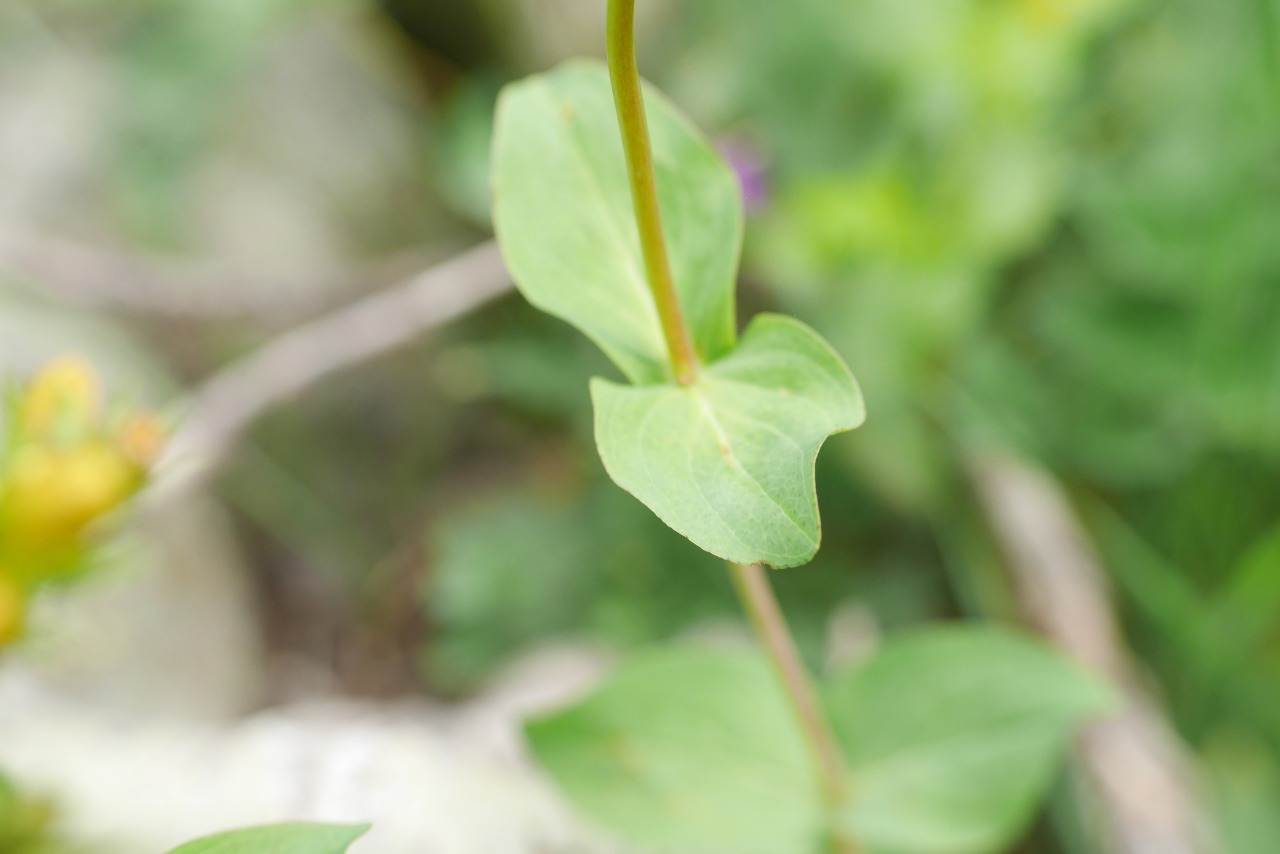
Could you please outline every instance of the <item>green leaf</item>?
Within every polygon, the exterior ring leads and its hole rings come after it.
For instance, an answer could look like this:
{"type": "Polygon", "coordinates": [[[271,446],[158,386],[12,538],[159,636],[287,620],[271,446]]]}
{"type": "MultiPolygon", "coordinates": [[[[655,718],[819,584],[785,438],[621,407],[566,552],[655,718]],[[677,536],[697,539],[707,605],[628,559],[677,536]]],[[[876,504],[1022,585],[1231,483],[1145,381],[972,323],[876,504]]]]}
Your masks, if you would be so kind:
{"type": "Polygon", "coordinates": [[[816,848],[822,817],[813,768],[791,712],[767,663],[750,653],[677,648],[653,653],[628,662],[594,695],[575,708],[530,724],[527,731],[536,757],[580,810],[635,844],[690,854],[811,854],[816,848]]]}
{"type": "Polygon", "coordinates": [[[348,826],[300,823],[288,823],[237,830],[208,837],[185,844],[173,850],[170,854],[344,854],[352,844],[369,830],[369,824],[348,826]]]}
{"type": "Polygon", "coordinates": [[[596,439],[604,464],[614,481],[645,503],[667,524],[710,553],[737,563],[765,562],[781,568],[809,562],[818,549],[821,531],[814,480],[815,457],[829,434],[858,427],[865,415],[859,388],[840,359],[816,333],[794,319],[768,314],[756,317],[731,355],[705,368],[696,384],[626,387],[596,378],[591,384],[596,413],[596,439]]]}
{"type": "Polygon", "coordinates": [[[741,192],[730,169],[683,118],[654,92],[646,92],[660,198],[681,308],[704,367],[696,384],[684,388],[670,382],[667,348],[645,274],[608,73],[600,64],[576,62],[509,87],[500,98],[494,152],[495,222],[506,260],[520,289],[533,304],[572,323],[599,344],[636,387],[593,380],[597,444],[610,477],[652,509],[667,524],[710,553],[740,563],[766,562],[783,568],[808,562],[819,547],[820,525],[814,483],[815,456],[828,435],[859,426],[865,415],[858,386],[833,350],[813,331],[791,319],[764,315],[753,322],[739,347],[734,346],[734,282],[742,232],[741,192]]]}
{"type": "Polygon", "coordinates": [[[1005,850],[1028,823],[1053,778],[1070,733],[1083,718],[1105,711],[1111,703],[1109,691],[1058,655],[1025,638],[1005,630],[969,628],[932,629],[890,642],[869,664],[829,685],[828,706],[854,775],[850,802],[841,823],[865,847],[896,854],[981,854],[1005,850]]]}
{"type": "MultiPolygon", "coordinates": [[[[500,97],[494,140],[495,227],[508,265],[521,292],[536,306],[571,323],[597,343],[633,383],[656,383],[669,377],[667,349],[645,273],[608,74],[601,64],[577,61],[509,86],[500,97]]],[[[743,220],[740,189],[734,174],[698,132],[659,95],[650,89],[645,96],[671,265],[685,319],[702,360],[711,362],[730,351],[735,339],[734,291],[743,220]]]]}

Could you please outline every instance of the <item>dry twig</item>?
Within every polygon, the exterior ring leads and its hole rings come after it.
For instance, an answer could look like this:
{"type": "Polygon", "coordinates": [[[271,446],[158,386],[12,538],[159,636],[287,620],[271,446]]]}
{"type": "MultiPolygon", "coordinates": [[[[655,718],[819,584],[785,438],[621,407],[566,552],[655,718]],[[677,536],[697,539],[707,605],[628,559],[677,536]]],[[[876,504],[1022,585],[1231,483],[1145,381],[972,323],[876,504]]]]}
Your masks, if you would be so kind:
{"type": "Polygon", "coordinates": [[[335,373],[403,346],[426,332],[465,315],[511,290],[511,281],[495,242],[490,241],[385,291],[307,323],[276,338],[211,378],[193,393],[180,433],[176,436],[162,466],[162,494],[177,483],[187,485],[216,469],[251,425],[265,413],[335,373]]]}
{"type": "Polygon", "coordinates": [[[984,457],[971,465],[974,482],[1010,569],[1026,618],[1064,652],[1121,688],[1126,702],[1122,713],[1088,727],[1077,747],[1077,757],[1105,814],[1105,827],[1099,828],[1110,851],[1119,854],[1215,854],[1219,851],[1200,801],[1191,758],[1150,697],[1143,690],[1116,623],[1104,571],[1060,486],[1043,472],[1022,461],[1006,457],[984,457]]]}

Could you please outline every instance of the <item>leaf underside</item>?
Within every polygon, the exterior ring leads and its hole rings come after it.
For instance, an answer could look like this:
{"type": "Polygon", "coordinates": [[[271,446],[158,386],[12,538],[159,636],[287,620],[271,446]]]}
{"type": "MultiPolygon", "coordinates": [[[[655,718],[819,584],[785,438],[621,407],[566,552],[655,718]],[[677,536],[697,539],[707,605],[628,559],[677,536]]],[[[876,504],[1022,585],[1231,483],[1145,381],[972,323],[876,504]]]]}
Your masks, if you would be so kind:
{"type": "Polygon", "coordinates": [[[852,775],[849,805],[830,813],[818,791],[811,757],[780,685],[765,660],[753,653],[679,646],[637,657],[617,669],[597,692],[574,707],[529,725],[528,734],[536,757],[578,809],[633,844],[686,854],[819,854],[833,826],[868,854],[992,854],[1009,850],[1029,822],[1057,770],[1068,738],[1081,721],[1111,707],[1110,692],[1055,653],[1024,637],[1002,629],[965,627],[929,629],[892,639],[863,667],[830,681],[824,693],[830,718],[843,745],[852,775]]]}
{"type": "Polygon", "coordinates": [[[986,628],[943,628],[922,631],[890,642],[868,665],[831,683],[826,690],[831,717],[849,758],[853,779],[851,804],[842,816],[842,825],[869,850],[922,854],[990,854],[1008,849],[1026,827],[1052,781],[1071,732],[1083,719],[1106,711],[1113,701],[1108,691],[1056,653],[1010,631],[986,628]]]}
{"type": "Polygon", "coordinates": [[[755,654],[674,647],[630,660],[594,695],[572,709],[529,724],[528,735],[535,755],[572,801],[586,815],[634,843],[660,850],[699,854],[812,854],[823,822],[812,769],[792,715],[766,662],[755,654]]]}
{"type": "MultiPolygon", "coordinates": [[[[495,129],[493,177],[495,228],[508,266],[521,293],[535,306],[565,320],[594,340],[634,384],[663,382],[670,377],[666,345],[646,275],[607,69],[595,62],[572,61],[551,72],[511,84],[501,95],[495,129]]],[[[735,175],[695,128],[657,93],[647,87],[645,97],[659,193],[671,266],[681,305],[695,348],[705,361],[713,361],[731,350],[735,336],[734,294],[743,223],[741,194],[735,175]]]]}
{"type": "Polygon", "coordinates": [[[666,523],[705,550],[730,561],[787,567],[807,563],[818,549],[821,530],[814,479],[814,465],[819,448],[830,434],[856,428],[865,417],[861,397],[849,371],[816,333],[791,318],[765,314],[754,319],[738,348],[728,357],[706,368],[696,384],[625,387],[598,378],[592,382],[597,446],[612,480],[644,502],[666,523]]]}

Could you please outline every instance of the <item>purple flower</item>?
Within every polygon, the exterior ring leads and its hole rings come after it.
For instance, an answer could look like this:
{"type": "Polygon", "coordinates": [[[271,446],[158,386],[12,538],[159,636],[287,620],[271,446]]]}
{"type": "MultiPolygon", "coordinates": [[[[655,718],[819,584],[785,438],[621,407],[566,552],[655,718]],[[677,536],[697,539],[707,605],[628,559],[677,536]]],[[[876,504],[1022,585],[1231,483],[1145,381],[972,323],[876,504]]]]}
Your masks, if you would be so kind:
{"type": "Polygon", "coordinates": [[[756,213],[767,206],[771,198],[771,183],[769,179],[767,160],[756,145],[740,137],[721,140],[718,147],[736,174],[741,188],[747,213],[756,213]]]}

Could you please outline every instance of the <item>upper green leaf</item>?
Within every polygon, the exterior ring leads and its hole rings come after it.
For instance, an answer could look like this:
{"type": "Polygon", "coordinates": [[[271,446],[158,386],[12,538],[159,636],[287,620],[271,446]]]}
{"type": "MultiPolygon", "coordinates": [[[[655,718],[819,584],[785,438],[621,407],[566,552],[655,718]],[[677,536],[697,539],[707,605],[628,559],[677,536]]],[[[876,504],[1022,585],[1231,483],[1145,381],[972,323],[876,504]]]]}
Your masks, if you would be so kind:
{"type": "MultiPolygon", "coordinates": [[[[509,86],[500,98],[494,139],[494,223],[509,269],[522,292],[533,305],[566,320],[594,340],[634,384],[656,383],[670,376],[667,349],[645,272],[607,69],[597,63],[577,61],[509,86]]],[[[659,194],[673,275],[693,344],[704,361],[713,361],[729,351],[735,339],[734,288],[742,234],[742,204],[739,186],[731,170],[691,125],[656,92],[645,92],[659,194]]]]}
{"type": "Polygon", "coordinates": [[[232,831],[200,839],[183,845],[169,854],[344,854],[352,844],[369,830],[369,824],[349,826],[301,823],[288,823],[232,831]]]}
{"type": "Polygon", "coordinates": [[[809,562],[820,544],[820,523],[814,480],[815,458],[828,435],[859,426],[865,415],[859,388],[840,359],[817,334],[796,320],[776,315],[759,315],[731,355],[705,368],[696,384],[625,387],[598,378],[591,384],[596,413],[596,439],[605,466],[614,481],[645,503],[670,526],[714,555],[739,563],[765,562],[781,568],[809,562]]]}
{"type": "Polygon", "coordinates": [[[852,768],[851,804],[841,819],[848,832],[873,851],[890,851],[896,854],[983,854],[1006,850],[1032,816],[1051,781],[1072,728],[1083,718],[1108,709],[1110,692],[1055,653],[1004,629],[932,629],[889,643],[868,665],[830,684],[827,704],[852,768]]]}
{"type": "Polygon", "coordinates": [[[507,88],[499,105],[494,151],[495,221],[508,266],[530,302],[573,323],[604,349],[636,387],[593,381],[597,445],[611,477],[675,529],[712,554],[741,563],[765,562],[781,567],[806,563],[818,549],[820,526],[814,483],[815,456],[828,434],[857,427],[865,417],[860,392],[844,364],[817,334],[795,321],[777,316],[758,317],[735,349],[734,289],[742,226],[741,193],[731,169],[680,115],[654,92],[646,92],[659,194],[681,309],[703,366],[698,382],[685,388],[670,382],[669,354],[646,276],[608,71],[598,64],[575,62],[507,88]]]}
{"type": "Polygon", "coordinates": [[[627,662],[594,696],[572,709],[528,725],[528,735],[537,758],[581,811],[639,845],[691,854],[813,854],[821,837],[823,819],[813,768],[791,712],[768,665],[755,654],[676,647],[627,662]]]}

